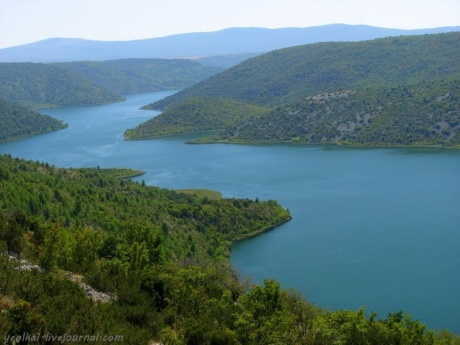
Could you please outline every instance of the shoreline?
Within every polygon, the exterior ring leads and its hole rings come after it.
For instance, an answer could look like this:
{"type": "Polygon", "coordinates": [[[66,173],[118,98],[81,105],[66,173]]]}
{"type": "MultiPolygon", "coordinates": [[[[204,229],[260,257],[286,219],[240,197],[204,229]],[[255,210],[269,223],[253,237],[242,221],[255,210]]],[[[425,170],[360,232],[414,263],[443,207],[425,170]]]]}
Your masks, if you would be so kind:
{"type": "Polygon", "coordinates": [[[3,144],[17,141],[29,138],[36,136],[50,133],[66,129],[69,127],[67,123],[63,123],[63,127],[51,130],[48,130],[43,132],[35,133],[18,137],[11,138],[2,140],[0,140],[0,144],[3,144]]]}
{"type": "MultiPolygon", "coordinates": [[[[246,140],[214,140],[204,141],[190,140],[184,143],[192,145],[215,144],[224,144],[247,145],[284,145],[307,146],[332,146],[340,148],[404,148],[411,149],[415,148],[428,149],[457,150],[460,150],[460,144],[456,145],[448,146],[436,144],[405,145],[397,144],[365,144],[332,142],[324,143],[313,143],[305,142],[285,141],[263,140],[256,141],[246,140]]],[[[212,130],[204,130],[170,134],[156,135],[138,138],[129,138],[124,135],[124,141],[152,140],[155,139],[171,137],[176,137],[184,135],[190,135],[204,133],[212,133],[219,132],[221,129],[216,129],[212,130]]]]}
{"type": "Polygon", "coordinates": [[[390,144],[386,145],[370,144],[355,144],[333,143],[310,143],[304,142],[282,141],[233,141],[224,140],[220,141],[209,141],[205,142],[193,141],[188,141],[184,143],[193,145],[216,144],[224,144],[247,145],[282,145],[305,146],[328,146],[340,148],[357,148],[370,149],[368,148],[377,149],[387,148],[418,149],[416,148],[425,149],[431,149],[454,150],[460,150],[460,145],[447,146],[439,145],[428,145],[430,144],[422,145],[406,145],[390,144]]]}
{"type": "Polygon", "coordinates": [[[144,137],[132,138],[128,138],[124,133],[124,141],[132,141],[151,140],[170,137],[176,137],[184,135],[198,134],[203,133],[211,133],[220,131],[218,130],[203,130],[201,131],[195,131],[179,133],[171,134],[156,135],[152,136],[144,137]]]}
{"type": "Polygon", "coordinates": [[[288,218],[283,220],[279,223],[274,225],[272,225],[259,231],[253,232],[243,236],[235,238],[230,241],[231,242],[229,246],[230,252],[231,250],[231,246],[239,242],[253,238],[268,232],[272,231],[288,222],[292,220],[292,215],[291,217],[290,213],[288,218]]]}
{"type": "Polygon", "coordinates": [[[128,179],[143,176],[145,173],[145,171],[138,170],[134,170],[131,174],[120,176],[116,178],[123,179],[128,179]]]}
{"type": "Polygon", "coordinates": [[[50,110],[73,108],[81,108],[97,106],[101,106],[119,103],[125,102],[127,98],[123,95],[120,96],[123,97],[117,100],[109,101],[98,103],[86,104],[70,105],[70,106],[59,104],[46,104],[35,106],[32,107],[32,110],[39,112],[41,111],[50,109],[50,110]]]}

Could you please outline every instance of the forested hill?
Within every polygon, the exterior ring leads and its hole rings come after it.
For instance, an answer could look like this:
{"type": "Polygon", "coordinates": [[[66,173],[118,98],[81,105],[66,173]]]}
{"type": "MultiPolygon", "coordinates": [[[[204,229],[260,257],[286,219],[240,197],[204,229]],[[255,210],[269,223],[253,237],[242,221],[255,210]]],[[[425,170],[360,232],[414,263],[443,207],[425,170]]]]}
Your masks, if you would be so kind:
{"type": "Polygon", "coordinates": [[[240,278],[228,263],[229,245],[232,241],[260,233],[290,219],[289,212],[275,202],[244,199],[211,200],[144,185],[123,178],[141,173],[127,169],[62,169],[47,164],[0,156],[0,315],[0,336],[6,344],[37,343],[108,344],[106,337],[118,337],[111,343],[134,344],[244,344],[249,345],[272,344],[390,344],[459,345],[460,338],[446,331],[435,333],[403,312],[392,313],[383,319],[372,313],[368,316],[364,309],[324,311],[311,304],[294,291],[283,291],[275,280],[267,280],[260,286],[253,286],[240,278]],[[75,280],[83,280],[93,290],[105,292],[105,302],[92,300],[75,280]],[[33,341],[17,337],[51,335],[58,340],[52,341],[41,338],[33,341]],[[17,254],[38,266],[28,265],[14,257],[17,254]],[[91,339],[65,338],[66,335],[87,336],[91,339]]]}
{"type": "MultiPolygon", "coordinates": [[[[166,130],[163,114],[149,124],[155,123],[155,132],[178,134],[186,122],[194,117],[199,124],[198,114],[206,112],[197,108],[187,114],[182,113],[188,109],[180,105],[206,94],[209,100],[205,107],[212,108],[211,102],[220,102],[224,99],[270,108],[271,111],[262,116],[240,118],[235,117],[223,134],[199,140],[201,142],[276,142],[329,143],[380,146],[391,145],[427,145],[459,147],[459,101],[460,59],[460,33],[443,34],[379,39],[361,42],[321,43],[295,47],[276,51],[253,58],[184,90],[145,107],[151,109],[165,109],[165,117],[171,117],[166,130]],[[176,133],[171,130],[171,122],[176,129],[176,133]]],[[[138,128],[143,128],[143,137],[154,136],[150,131],[152,127],[142,123],[138,128]]],[[[232,117],[223,113],[215,116],[224,116],[230,121],[232,117]]],[[[212,130],[221,130],[216,125],[212,130]]]]}
{"type": "Polygon", "coordinates": [[[123,100],[122,96],[94,84],[75,73],[53,65],[29,63],[0,63],[0,96],[10,101],[28,108],[34,108],[69,107],[101,104],[114,102],[123,100]]]}
{"type": "Polygon", "coordinates": [[[164,109],[192,97],[203,96],[231,99],[263,106],[271,106],[321,93],[376,86],[387,86],[460,76],[460,33],[448,33],[431,35],[395,37],[358,42],[340,42],[318,43],[277,50],[248,60],[154,104],[154,109],[164,109]]]}
{"type": "Polygon", "coordinates": [[[29,110],[23,107],[19,106],[0,98],[0,143],[8,141],[15,140],[34,135],[48,132],[65,128],[67,125],[58,120],[54,119],[47,115],[43,115],[29,110]]]}
{"type": "Polygon", "coordinates": [[[221,71],[221,68],[206,66],[195,61],[184,59],[122,59],[120,60],[96,61],[70,62],[52,64],[76,73],[95,84],[113,92],[121,94],[129,94],[169,90],[179,90],[188,87],[221,71]]]}
{"type": "Polygon", "coordinates": [[[197,62],[187,60],[137,59],[128,59],[100,62],[76,62],[47,64],[27,63],[0,63],[0,96],[12,102],[31,108],[43,108],[81,106],[103,104],[124,100],[123,94],[150,92],[162,90],[173,90],[185,88],[218,72],[220,68],[205,66],[197,62]]]}
{"type": "Polygon", "coordinates": [[[208,138],[200,141],[247,142],[287,142],[310,143],[332,143],[354,145],[385,146],[429,146],[460,147],[460,79],[452,80],[423,82],[413,85],[405,85],[354,90],[320,94],[280,106],[262,116],[248,119],[212,139],[208,138]]]}
{"type": "MultiPolygon", "coordinates": [[[[130,234],[134,236],[159,236],[164,243],[161,249],[165,260],[182,260],[192,255],[205,259],[225,260],[228,256],[229,245],[234,241],[260,233],[289,220],[290,216],[288,211],[278,205],[275,201],[263,202],[231,199],[209,200],[154,187],[147,187],[122,178],[143,173],[138,171],[114,169],[62,169],[43,164],[0,156],[0,188],[2,197],[0,201],[0,210],[20,211],[26,217],[30,217],[44,224],[54,224],[60,227],[63,232],[71,236],[74,231],[91,231],[97,246],[103,246],[104,240],[111,241],[109,255],[112,261],[116,259],[128,262],[135,258],[122,251],[117,252],[114,240],[121,241],[123,236],[129,235],[123,231],[146,231],[150,234],[130,234]]],[[[56,253],[53,263],[71,268],[82,269],[77,262],[72,262],[72,255],[80,254],[76,252],[67,256],[56,253]]],[[[99,247],[87,250],[103,250],[99,247]]],[[[17,251],[19,247],[9,249],[17,251]]]]}
{"type": "Polygon", "coordinates": [[[203,97],[198,97],[187,100],[176,106],[169,109],[146,122],[141,124],[135,128],[125,131],[125,139],[141,139],[195,132],[211,131],[222,130],[228,127],[232,127],[236,124],[244,121],[251,117],[256,117],[266,113],[269,109],[248,104],[236,101],[203,97]]]}

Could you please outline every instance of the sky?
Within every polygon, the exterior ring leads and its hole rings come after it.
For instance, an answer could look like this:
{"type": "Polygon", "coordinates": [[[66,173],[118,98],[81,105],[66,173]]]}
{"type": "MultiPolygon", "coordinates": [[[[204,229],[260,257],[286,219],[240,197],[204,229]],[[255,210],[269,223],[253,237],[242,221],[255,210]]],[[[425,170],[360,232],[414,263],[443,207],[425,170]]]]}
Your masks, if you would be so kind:
{"type": "Polygon", "coordinates": [[[460,26],[460,0],[224,0],[32,0],[0,0],[0,48],[20,45],[54,37],[77,38],[96,40],[128,40],[152,38],[192,32],[210,32],[232,27],[258,27],[269,28],[318,26],[335,23],[360,24],[389,28],[410,29],[431,28],[445,26],[460,26]]]}

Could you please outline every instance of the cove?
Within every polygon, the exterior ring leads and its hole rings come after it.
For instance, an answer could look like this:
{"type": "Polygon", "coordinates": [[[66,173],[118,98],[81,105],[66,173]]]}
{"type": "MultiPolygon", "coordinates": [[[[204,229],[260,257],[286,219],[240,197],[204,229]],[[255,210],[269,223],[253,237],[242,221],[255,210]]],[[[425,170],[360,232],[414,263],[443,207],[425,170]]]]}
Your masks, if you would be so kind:
{"type": "Polygon", "coordinates": [[[70,124],[67,129],[0,145],[0,153],[7,153],[17,157],[48,162],[60,167],[128,167],[145,171],[145,175],[138,178],[148,184],[172,189],[205,188],[219,190],[226,197],[274,199],[292,212],[293,220],[263,235],[235,244],[232,248],[231,263],[244,276],[252,276],[256,283],[270,277],[280,281],[284,288],[295,288],[304,294],[308,300],[324,308],[354,310],[364,305],[367,312],[375,311],[382,319],[390,312],[403,310],[433,329],[446,328],[460,334],[460,300],[457,295],[460,284],[460,151],[417,149],[354,149],[325,146],[267,145],[185,145],[194,135],[139,141],[123,141],[123,132],[159,113],[139,110],[141,106],[167,96],[171,91],[129,96],[125,102],[93,107],[45,110],[41,111],[70,124]]]}

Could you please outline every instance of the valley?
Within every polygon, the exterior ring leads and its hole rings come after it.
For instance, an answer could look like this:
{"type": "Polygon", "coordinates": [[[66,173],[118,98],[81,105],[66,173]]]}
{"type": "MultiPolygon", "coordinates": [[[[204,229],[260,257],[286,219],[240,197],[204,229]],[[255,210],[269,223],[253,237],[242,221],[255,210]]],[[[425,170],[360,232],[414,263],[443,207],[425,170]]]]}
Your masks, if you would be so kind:
{"type": "MultiPolygon", "coordinates": [[[[117,334],[124,344],[394,344],[459,345],[458,292],[459,247],[460,95],[460,33],[443,28],[414,32],[358,26],[333,25],[315,28],[318,41],[304,43],[303,30],[232,29],[210,34],[179,35],[166,39],[107,43],[70,39],[56,39],[1,51],[13,61],[0,63],[0,335],[11,345],[24,334],[117,334]],[[247,32],[246,43],[229,39],[247,32]],[[104,304],[90,295],[104,296],[104,304]],[[189,42],[169,46],[165,42],[189,42]],[[69,49],[55,51],[56,44],[69,49]]],[[[43,337],[36,343],[50,343],[43,337]]]]}

